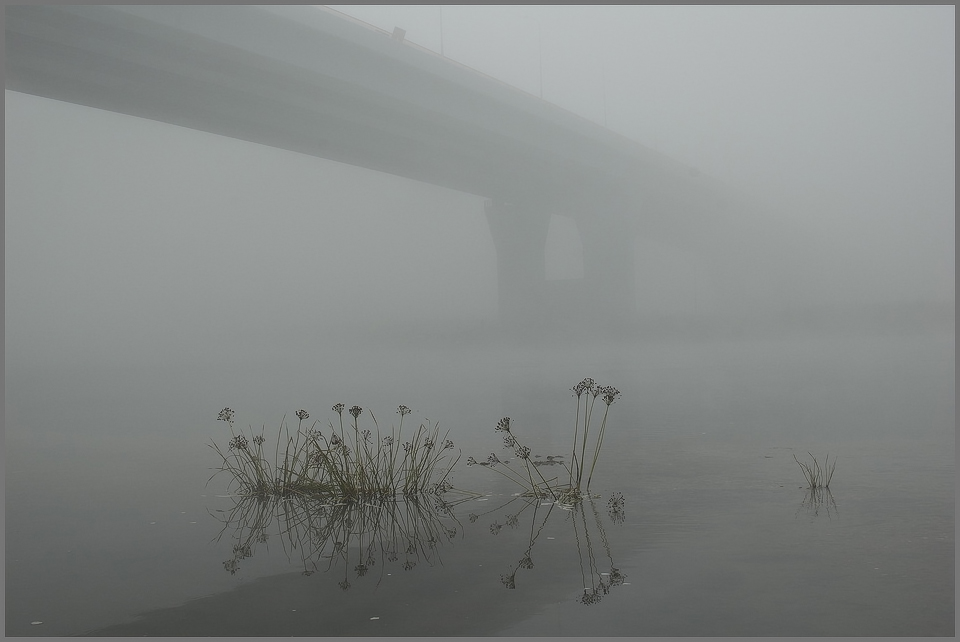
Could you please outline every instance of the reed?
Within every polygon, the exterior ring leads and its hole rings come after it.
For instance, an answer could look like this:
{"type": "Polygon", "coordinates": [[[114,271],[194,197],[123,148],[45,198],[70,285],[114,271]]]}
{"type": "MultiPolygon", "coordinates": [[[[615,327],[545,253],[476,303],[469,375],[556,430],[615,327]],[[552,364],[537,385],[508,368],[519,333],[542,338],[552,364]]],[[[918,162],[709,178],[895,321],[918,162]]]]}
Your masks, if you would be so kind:
{"type": "MultiPolygon", "coordinates": [[[[478,462],[472,457],[468,458],[467,465],[479,464],[488,466],[510,480],[524,488],[523,496],[550,497],[564,505],[575,505],[583,499],[583,475],[587,472],[586,487],[588,492],[596,468],[605,433],[610,407],[620,395],[620,391],[611,386],[600,386],[591,378],[586,378],[571,389],[577,398],[577,403],[572,451],[569,465],[563,464],[567,471],[567,483],[562,485],[556,477],[548,479],[542,475],[537,464],[530,459],[531,449],[520,441],[512,429],[510,417],[501,418],[496,427],[496,431],[503,433],[504,447],[513,449],[515,455],[520,461],[521,470],[510,466],[492,453],[486,462],[478,462]],[[598,396],[605,403],[605,410],[590,453],[588,450],[594,408],[598,396]],[[585,464],[589,460],[589,470],[585,464]]],[[[556,458],[550,457],[551,462],[558,462],[556,458]]]]}
{"type": "Polygon", "coordinates": [[[210,445],[221,458],[221,464],[212,477],[225,472],[232,477],[228,487],[245,496],[271,497],[302,496],[349,502],[374,502],[429,493],[441,495],[453,488],[448,476],[460,457],[446,431],[441,437],[438,423],[423,422],[404,442],[403,419],[411,410],[405,406],[399,406],[400,426],[383,436],[375,416],[369,413],[374,429],[361,427],[362,407],[354,406],[347,411],[353,421],[344,421],[344,404],[336,404],[332,409],[340,417],[337,424],[330,423],[328,432],[319,431],[317,421],[307,424],[310,414],[304,410],[297,411],[298,425],[292,432],[284,417],[278,426],[272,462],[265,452],[266,428],[257,433],[251,428],[245,433],[234,429],[234,411],[224,407],[217,419],[229,424],[232,436],[225,451],[213,441],[210,445]]]}
{"type": "Polygon", "coordinates": [[[794,453],[793,457],[802,471],[810,489],[829,488],[836,466],[836,460],[832,463],[829,462],[829,453],[826,457],[822,468],[816,457],[809,452],[812,463],[801,462],[794,453]]]}

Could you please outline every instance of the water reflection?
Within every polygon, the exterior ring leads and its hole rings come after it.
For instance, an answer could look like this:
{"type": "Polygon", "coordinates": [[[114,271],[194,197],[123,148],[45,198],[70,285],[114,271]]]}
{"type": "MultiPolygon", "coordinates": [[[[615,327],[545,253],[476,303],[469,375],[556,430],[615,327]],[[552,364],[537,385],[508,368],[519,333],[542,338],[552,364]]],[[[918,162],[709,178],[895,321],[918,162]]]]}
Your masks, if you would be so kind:
{"type": "Polygon", "coordinates": [[[797,512],[797,516],[802,512],[812,518],[817,517],[820,513],[822,509],[829,519],[838,514],[838,508],[829,487],[820,486],[815,488],[808,487],[804,498],[797,512]]]}
{"type": "MultiPolygon", "coordinates": [[[[423,562],[431,566],[440,561],[441,546],[463,538],[463,526],[453,511],[459,504],[476,499],[479,495],[465,493],[451,500],[446,496],[428,495],[378,503],[325,503],[321,500],[301,496],[284,498],[248,496],[236,496],[233,508],[212,513],[223,525],[216,539],[232,542],[232,556],[223,562],[224,570],[235,575],[245,559],[253,557],[259,549],[278,539],[288,560],[299,559],[305,576],[342,567],[343,573],[338,585],[345,592],[357,582],[376,575],[378,587],[390,564],[409,572],[423,562]]],[[[528,535],[525,547],[508,573],[501,574],[500,581],[505,588],[516,589],[518,571],[534,571],[534,548],[550,519],[565,519],[569,524],[570,541],[576,544],[583,593],[577,600],[583,604],[595,604],[614,587],[622,585],[626,577],[615,564],[608,537],[594,495],[573,506],[517,495],[480,514],[468,513],[471,525],[486,515],[498,515],[489,523],[488,534],[498,536],[505,525],[512,531],[526,526],[528,535]]],[[[623,524],[625,518],[623,494],[615,493],[607,502],[607,518],[615,525],[623,524]]]]}
{"type": "Polygon", "coordinates": [[[431,565],[439,559],[439,546],[456,538],[462,527],[452,511],[455,504],[474,498],[470,494],[451,500],[446,497],[425,495],[373,504],[353,502],[332,504],[313,498],[301,496],[284,498],[247,496],[237,497],[233,508],[214,516],[224,524],[216,540],[226,537],[233,541],[233,556],[222,564],[231,575],[237,572],[242,561],[253,556],[259,547],[269,544],[271,533],[277,534],[288,560],[300,558],[305,576],[320,570],[327,571],[342,563],[345,575],[338,585],[344,590],[350,590],[352,580],[361,580],[379,566],[379,583],[388,564],[397,564],[407,572],[423,562],[431,565]]]}
{"type": "MultiPolygon", "coordinates": [[[[596,604],[614,587],[622,585],[626,577],[614,564],[609,542],[593,496],[586,501],[563,509],[561,513],[570,520],[577,548],[583,593],[577,600],[584,605],[596,604]],[[594,548],[595,536],[599,535],[609,566],[609,571],[601,571],[594,548]],[[587,508],[588,503],[592,520],[588,521],[587,508]]],[[[515,528],[519,523],[521,515],[532,507],[530,515],[530,534],[526,548],[517,563],[511,567],[511,572],[502,574],[500,580],[506,589],[516,589],[518,571],[534,570],[533,551],[535,544],[558,504],[539,500],[523,498],[523,505],[517,513],[506,515],[505,521],[507,525],[515,528]],[[541,518],[537,517],[543,507],[547,507],[541,518]]],[[[614,523],[622,524],[625,516],[623,495],[618,493],[608,501],[609,516],[614,523]]],[[[497,520],[490,525],[491,534],[498,535],[502,527],[497,520]]],[[[470,515],[471,522],[479,516],[470,515]]],[[[502,510],[506,505],[494,510],[502,510]]],[[[508,504],[521,498],[517,497],[508,504]]]]}

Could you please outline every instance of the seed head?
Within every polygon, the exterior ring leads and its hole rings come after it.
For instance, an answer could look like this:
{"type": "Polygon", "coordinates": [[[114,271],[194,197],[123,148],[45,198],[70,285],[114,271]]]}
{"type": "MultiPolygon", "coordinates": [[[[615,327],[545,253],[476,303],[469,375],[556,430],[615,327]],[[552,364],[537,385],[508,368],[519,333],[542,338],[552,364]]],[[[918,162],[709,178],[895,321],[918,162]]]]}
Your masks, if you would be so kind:
{"type": "Polygon", "coordinates": [[[404,405],[400,405],[397,412],[403,416],[404,416],[410,413],[411,411],[409,408],[404,405]]]}
{"type": "Polygon", "coordinates": [[[224,421],[232,424],[233,422],[234,411],[228,407],[220,411],[218,418],[219,421],[224,421]]]}
{"type": "Polygon", "coordinates": [[[261,445],[264,443],[265,439],[263,435],[258,435],[253,437],[253,442],[257,445],[261,445]]]}
{"type": "Polygon", "coordinates": [[[356,406],[351,407],[348,412],[356,419],[362,412],[362,408],[358,406],[354,405],[356,406]]]}
{"type": "Polygon", "coordinates": [[[333,411],[339,413],[337,414],[342,414],[343,411],[345,407],[343,403],[338,403],[332,407],[333,411]]]}
{"type": "Polygon", "coordinates": [[[303,421],[309,418],[309,414],[306,410],[301,409],[296,412],[296,415],[300,421],[303,421]]]}
{"type": "Polygon", "coordinates": [[[246,438],[242,435],[237,435],[231,439],[229,443],[229,450],[246,450],[249,444],[246,438]]]}
{"type": "Polygon", "coordinates": [[[600,388],[600,393],[602,393],[605,404],[608,406],[612,404],[620,394],[619,390],[612,386],[604,386],[600,388]]]}
{"type": "Polygon", "coordinates": [[[528,460],[530,456],[531,451],[529,447],[525,446],[518,446],[515,452],[516,456],[521,459],[528,460]]]}
{"type": "Polygon", "coordinates": [[[582,380],[581,382],[571,389],[576,397],[580,397],[584,392],[592,392],[597,385],[593,379],[588,377],[582,380]]]}
{"type": "Polygon", "coordinates": [[[443,445],[443,449],[450,449],[454,448],[454,443],[452,440],[446,439],[448,440],[445,440],[443,445]]]}
{"type": "Polygon", "coordinates": [[[510,431],[510,417],[503,417],[498,423],[496,429],[498,431],[509,433],[510,431]]]}

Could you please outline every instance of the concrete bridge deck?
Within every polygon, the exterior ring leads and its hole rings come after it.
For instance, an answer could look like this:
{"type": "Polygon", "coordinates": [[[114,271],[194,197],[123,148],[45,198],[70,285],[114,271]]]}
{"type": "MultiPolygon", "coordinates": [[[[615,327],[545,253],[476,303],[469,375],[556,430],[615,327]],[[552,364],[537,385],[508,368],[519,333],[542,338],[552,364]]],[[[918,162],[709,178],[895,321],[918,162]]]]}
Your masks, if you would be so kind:
{"type": "Polygon", "coordinates": [[[72,6],[6,6],[6,89],[151,119],[360,166],[485,197],[498,254],[502,308],[536,308],[543,278],[542,250],[550,214],[566,214],[576,219],[583,240],[585,277],[610,290],[597,296],[624,299],[623,288],[632,288],[632,264],[625,238],[633,234],[683,235],[710,225],[713,212],[730,199],[723,189],[694,170],[589,121],[457,63],[330,10],[307,6],[72,6]]]}

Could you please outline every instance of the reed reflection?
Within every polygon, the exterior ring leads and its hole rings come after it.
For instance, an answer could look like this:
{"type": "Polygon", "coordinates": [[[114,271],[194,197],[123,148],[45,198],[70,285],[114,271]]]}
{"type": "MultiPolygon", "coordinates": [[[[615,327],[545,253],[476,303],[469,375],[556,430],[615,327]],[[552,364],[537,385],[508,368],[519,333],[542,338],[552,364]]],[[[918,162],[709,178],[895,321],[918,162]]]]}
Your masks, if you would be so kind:
{"type": "Polygon", "coordinates": [[[816,517],[823,511],[829,519],[838,514],[838,508],[829,487],[822,486],[814,488],[809,486],[806,490],[805,496],[797,512],[797,516],[802,512],[812,518],[816,517]]]}
{"type": "Polygon", "coordinates": [[[396,565],[407,572],[423,562],[430,565],[439,560],[439,546],[455,539],[463,528],[452,511],[455,504],[472,499],[471,494],[453,500],[439,496],[422,496],[378,503],[326,503],[319,499],[302,496],[284,498],[247,496],[237,498],[232,509],[213,515],[224,524],[216,541],[226,537],[233,542],[233,556],[223,563],[225,570],[235,575],[243,560],[252,557],[259,547],[266,547],[273,537],[279,540],[288,559],[300,558],[306,576],[318,571],[329,571],[342,563],[344,575],[339,585],[344,591],[352,588],[351,580],[362,580],[379,567],[378,586],[388,565],[396,565]]]}
{"type": "MultiPolygon", "coordinates": [[[[587,500],[570,507],[554,502],[543,502],[539,499],[518,497],[487,513],[495,512],[520,499],[523,505],[518,512],[505,515],[505,525],[516,527],[522,514],[529,511],[530,526],[527,546],[519,560],[508,573],[501,574],[500,582],[506,589],[517,589],[517,575],[521,570],[532,571],[535,567],[533,549],[556,507],[561,506],[560,514],[570,521],[577,549],[582,590],[576,601],[585,605],[597,604],[614,587],[623,585],[626,577],[614,563],[613,556],[602,518],[596,504],[596,496],[589,496],[587,500]],[[598,562],[596,546],[598,536],[608,563],[602,565],[598,562]],[[601,568],[609,568],[604,572],[601,568]]],[[[623,523],[625,518],[623,494],[617,493],[608,500],[608,516],[611,522],[618,525],[623,523]]],[[[497,535],[502,527],[497,520],[490,527],[491,534],[497,535]]],[[[470,515],[471,522],[480,516],[470,515]]]]}

